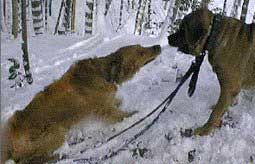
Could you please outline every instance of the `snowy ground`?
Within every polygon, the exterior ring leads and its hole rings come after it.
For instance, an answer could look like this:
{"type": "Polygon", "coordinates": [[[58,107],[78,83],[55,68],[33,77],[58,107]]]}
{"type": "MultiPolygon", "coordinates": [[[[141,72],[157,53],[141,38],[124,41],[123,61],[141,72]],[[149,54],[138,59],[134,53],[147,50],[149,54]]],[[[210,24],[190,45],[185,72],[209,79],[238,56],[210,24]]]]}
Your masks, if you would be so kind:
{"type": "MultiPolygon", "coordinates": [[[[202,66],[197,88],[196,92],[192,98],[187,97],[187,84],[181,89],[171,105],[155,125],[134,143],[130,144],[128,148],[117,156],[102,163],[149,163],[153,164],[158,163],[189,163],[188,153],[193,151],[194,156],[193,163],[214,163],[239,164],[248,163],[255,159],[255,112],[254,108],[255,104],[255,98],[250,97],[240,99],[239,104],[230,108],[223,122],[224,126],[207,137],[193,137],[189,138],[181,137],[180,133],[181,129],[197,127],[206,121],[211,111],[210,107],[216,102],[219,94],[219,86],[215,75],[212,71],[207,59],[202,66]],[[149,150],[143,155],[135,155],[134,150],[138,148],[149,150]]],[[[67,136],[67,141],[57,152],[67,159],[57,162],[60,163],[75,163],[73,159],[104,156],[111,149],[115,149],[127,139],[148,123],[146,122],[134,129],[109,143],[98,148],[93,148],[101,142],[145,115],[160,103],[177,85],[175,81],[176,71],[175,67],[176,63],[183,74],[189,66],[193,58],[190,56],[177,52],[175,48],[167,46],[166,41],[161,41],[162,49],[161,55],[153,62],[147,65],[139,71],[133,79],[119,87],[117,96],[123,99],[122,110],[129,111],[137,110],[139,113],[115,125],[109,126],[97,120],[92,120],[88,122],[84,122],[74,127],[67,136]],[[88,150],[81,154],[79,151],[88,150]]],[[[78,37],[73,36],[67,37],[48,36],[31,38],[30,43],[30,49],[32,68],[34,79],[33,85],[18,89],[9,89],[13,82],[7,81],[9,64],[6,58],[13,57],[18,57],[19,47],[16,41],[10,40],[5,40],[2,44],[2,50],[1,71],[2,78],[1,87],[2,91],[1,96],[2,102],[1,106],[2,112],[2,117],[5,121],[14,111],[23,109],[31,100],[34,95],[63,74],[74,61],[96,56],[105,56],[121,47],[132,44],[150,45],[159,43],[156,39],[143,37],[135,37],[131,35],[124,35],[113,38],[109,41],[103,39],[99,34],[89,40],[85,41],[78,37]]]]}
{"type": "MultiPolygon", "coordinates": [[[[130,19],[120,33],[127,33],[123,35],[113,33],[110,28],[102,28],[94,37],[87,40],[80,36],[83,30],[83,22],[78,23],[77,31],[76,35],[61,36],[45,35],[35,37],[29,36],[29,47],[30,59],[32,64],[31,68],[34,79],[34,83],[18,89],[11,89],[12,82],[8,80],[8,69],[11,63],[6,60],[12,57],[21,59],[20,40],[10,40],[4,32],[1,37],[1,110],[2,122],[7,119],[17,110],[22,110],[31,101],[35,94],[42,90],[46,86],[63,75],[72,63],[77,60],[98,56],[105,56],[121,47],[133,44],[140,44],[148,46],[161,43],[162,48],[162,53],[156,60],[142,68],[133,79],[118,88],[117,96],[123,99],[122,109],[126,111],[132,111],[137,110],[139,113],[117,124],[109,126],[97,120],[92,120],[81,123],[73,128],[67,136],[66,142],[57,152],[63,156],[64,160],[57,162],[61,164],[80,163],[86,162],[74,162],[75,159],[94,157],[100,157],[119,147],[123,142],[147,124],[151,119],[132,130],[109,143],[98,147],[100,143],[145,115],[157,106],[176,86],[176,64],[181,73],[185,73],[193,59],[191,56],[177,52],[176,48],[168,46],[166,40],[159,41],[155,38],[141,37],[135,37],[130,34],[133,30],[134,19],[130,19]],[[86,150],[83,154],[79,152],[86,150]]],[[[185,164],[190,162],[196,164],[198,163],[203,164],[209,163],[214,164],[222,163],[227,164],[241,164],[254,163],[255,159],[255,92],[241,93],[239,104],[229,108],[229,112],[225,116],[222,128],[216,131],[209,136],[185,138],[180,135],[181,129],[194,128],[204,123],[208,118],[211,111],[210,107],[215,104],[219,95],[219,87],[217,79],[206,59],[202,66],[196,91],[192,99],[187,96],[187,84],[184,85],[168,109],[153,127],[134,143],[130,144],[125,150],[115,157],[101,163],[128,164],[132,163],[143,164],[185,164]],[[147,149],[144,155],[135,155],[134,150],[138,150],[147,149]]],[[[255,0],[250,0],[247,23],[251,22],[255,4],[255,0]]],[[[214,0],[212,8],[219,7],[223,8],[223,0],[214,0]]],[[[54,22],[57,16],[58,5],[53,11],[53,17],[50,29],[53,29],[54,22]]],[[[232,7],[233,0],[228,0],[228,15],[232,7]]],[[[109,27],[109,22],[104,26],[99,16],[99,27],[109,27]]],[[[79,17],[83,18],[83,12],[81,8],[77,12],[79,17]]],[[[82,6],[84,1],[80,0],[77,6],[82,6]]],[[[60,1],[53,1],[55,3],[60,3],[60,1]]],[[[155,118],[154,114],[151,118],[155,118]]]]}

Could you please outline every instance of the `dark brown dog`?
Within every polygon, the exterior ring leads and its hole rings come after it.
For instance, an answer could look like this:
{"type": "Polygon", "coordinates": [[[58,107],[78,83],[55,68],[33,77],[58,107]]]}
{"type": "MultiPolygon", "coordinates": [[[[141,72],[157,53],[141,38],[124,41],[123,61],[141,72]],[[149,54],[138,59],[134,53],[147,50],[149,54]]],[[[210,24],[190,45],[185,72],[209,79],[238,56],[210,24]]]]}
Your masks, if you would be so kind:
{"type": "Polygon", "coordinates": [[[115,106],[118,101],[115,97],[115,93],[117,89],[116,83],[119,84],[131,78],[140,68],[160,54],[161,49],[159,45],[147,48],[136,45],[119,49],[117,52],[105,57],[83,60],[79,61],[70,68],[61,78],[45,88],[44,91],[39,92],[24,110],[16,112],[9,120],[5,129],[2,148],[2,161],[11,158],[20,163],[42,163],[49,160],[50,153],[63,144],[66,132],[70,129],[70,127],[90,115],[94,115],[111,123],[115,123],[132,114],[122,111],[115,106]]]}
{"type": "Polygon", "coordinates": [[[184,17],[183,21],[181,23],[178,31],[174,34],[168,37],[169,45],[179,47],[179,50],[185,53],[197,56],[204,50],[208,50],[209,57],[209,61],[217,75],[219,81],[221,92],[218,101],[213,110],[209,119],[204,126],[197,128],[193,134],[204,135],[208,134],[211,130],[220,125],[221,119],[228,107],[233,101],[234,97],[240,92],[241,88],[250,88],[255,87],[255,24],[244,24],[240,21],[233,18],[217,16],[207,9],[199,9],[184,17]]]}

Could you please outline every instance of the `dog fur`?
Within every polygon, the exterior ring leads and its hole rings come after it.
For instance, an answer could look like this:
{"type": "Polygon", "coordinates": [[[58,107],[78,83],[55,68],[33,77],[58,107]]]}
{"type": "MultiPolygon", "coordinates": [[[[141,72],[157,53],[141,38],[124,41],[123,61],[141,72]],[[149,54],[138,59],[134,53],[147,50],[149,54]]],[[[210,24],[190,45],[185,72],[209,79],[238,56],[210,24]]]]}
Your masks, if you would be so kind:
{"type": "Polygon", "coordinates": [[[219,98],[217,103],[214,107],[209,119],[202,127],[195,129],[194,134],[202,135],[206,135],[213,129],[220,126],[222,116],[233,101],[235,96],[243,89],[255,88],[255,24],[245,24],[235,18],[223,17],[217,28],[216,39],[209,49],[207,42],[209,30],[215,16],[212,12],[204,8],[193,12],[185,17],[181,23],[177,32],[168,37],[169,45],[171,45],[179,48],[182,52],[196,56],[200,55],[204,48],[208,51],[209,56],[208,57],[209,61],[217,75],[221,90],[219,98]]]}
{"type": "Polygon", "coordinates": [[[42,163],[51,159],[51,153],[56,149],[63,144],[66,132],[70,129],[70,127],[90,115],[93,115],[110,123],[115,123],[133,114],[122,111],[115,106],[119,102],[115,97],[115,93],[117,89],[117,85],[131,78],[140,68],[160,54],[161,49],[159,45],[146,48],[139,45],[135,45],[119,49],[118,51],[105,57],[83,60],[79,61],[70,67],[68,71],[58,80],[49,85],[42,91],[37,94],[24,110],[16,112],[8,121],[5,130],[2,144],[2,162],[10,157],[19,163],[42,163]]]}

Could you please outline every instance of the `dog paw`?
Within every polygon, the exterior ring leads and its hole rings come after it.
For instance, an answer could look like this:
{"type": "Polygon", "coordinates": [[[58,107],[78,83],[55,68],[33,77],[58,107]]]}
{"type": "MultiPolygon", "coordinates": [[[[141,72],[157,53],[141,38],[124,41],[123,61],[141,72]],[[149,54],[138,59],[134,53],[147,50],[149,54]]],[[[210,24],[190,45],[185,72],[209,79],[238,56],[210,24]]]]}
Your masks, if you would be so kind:
{"type": "Polygon", "coordinates": [[[205,136],[211,133],[213,129],[217,128],[216,127],[208,123],[207,122],[204,126],[196,128],[193,133],[193,135],[196,135],[205,136]]]}

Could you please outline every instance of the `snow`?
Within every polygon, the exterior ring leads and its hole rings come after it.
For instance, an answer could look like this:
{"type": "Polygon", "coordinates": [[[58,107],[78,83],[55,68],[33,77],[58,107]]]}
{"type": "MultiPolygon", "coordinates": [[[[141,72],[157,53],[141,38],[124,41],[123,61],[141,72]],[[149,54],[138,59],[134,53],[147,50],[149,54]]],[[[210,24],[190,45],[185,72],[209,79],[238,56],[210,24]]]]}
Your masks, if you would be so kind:
{"type": "MultiPolygon", "coordinates": [[[[216,76],[212,71],[207,59],[202,66],[197,88],[196,92],[192,98],[187,97],[187,84],[185,84],[178,94],[169,108],[154,126],[140,138],[136,142],[141,141],[144,147],[150,150],[149,156],[133,158],[130,147],[125,151],[114,158],[107,161],[109,163],[118,163],[121,161],[128,163],[169,163],[188,163],[188,152],[195,149],[196,151],[194,163],[240,163],[248,163],[250,156],[254,157],[255,149],[255,121],[254,100],[242,99],[237,106],[230,107],[228,114],[233,118],[232,122],[226,121],[228,123],[235,123],[234,129],[228,125],[224,126],[207,137],[198,137],[184,138],[180,136],[180,130],[183,129],[197,127],[206,121],[211,111],[210,107],[216,102],[219,94],[219,88],[216,76]],[[164,135],[170,135],[172,138],[169,142],[164,135]]],[[[94,120],[82,123],[76,126],[72,129],[67,137],[67,141],[58,151],[72,159],[87,157],[83,154],[90,154],[95,155],[99,152],[104,153],[111,147],[115,148],[136,131],[144,126],[147,122],[102,147],[98,147],[95,151],[92,147],[126,127],[146,114],[156,107],[176,86],[175,78],[176,70],[173,66],[177,63],[179,71],[184,73],[193,59],[193,57],[177,52],[176,48],[170,47],[166,45],[166,41],[161,41],[162,52],[156,60],[142,68],[133,79],[125,83],[119,87],[117,94],[123,101],[121,108],[126,111],[139,111],[139,113],[115,125],[106,125],[98,120],[94,120]],[[68,144],[82,139],[86,140],[76,145],[68,145],[68,144]],[[79,150],[89,149],[90,153],[79,154],[79,150]]],[[[65,37],[50,36],[32,38],[31,42],[31,58],[34,81],[33,85],[23,88],[14,90],[9,88],[11,82],[6,80],[9,63],[7,63],[7,57],[16,56],[19,46],[12,40],[3,43],[2,60],[2,81],[1,85],[2,93],[2,113],[4,119],[8,118],[14,111],[23,109],[31,100],[35,94],[62,75],[75,60],[98,56],[104,56],[116,50],[121,47],[132,44],[141,44],[147,46],[159,43],[155,38],[141,37],[137,37],[130,35],[125,35],[114,38],[110,41],[103,41],[101,37],[96,35],[88,41],[97,43],[95,47],[87,46],[86,42],[75,37],[70,37],[64,42],[65,37]],[[54,46],[49,46],[55,43],[59,43],[54,46]]],[[[58,163],[68,163],[73,160],[68,159],[58,163]]],[[[137,142],[130,145],[135,147],[137,142]]]]}
{"type": "MultiPolygon", "coordinates": [[[[10,63],[6,60],[11,57],[18,58],[21,62],[20,40],[8,39],[8,35],[3,33],[1,39],[1,98],[2,122],[6,121],[15,111],[21,110],[31,101],[35,94],[42,90],[48,85],[62,76],[74,61],[82,59],[105,56],[124,46],[138,44],[145,46],[160,44],[162,48],[162,53],[152,62],[145,66],[129,81],[119,86],[116,96],[122,99],[121,109],[125,111],[138,111],[138,113],[120,123],[113,125],[108,125],[96,119],[92,119],[88,121],[82,121],[79,125],[75,125],[66,136],[66,142],[56,152],[67,158],[57,162],[60,164],[80,163],[73,160],[75,159],[97,157],[101,157],[113,150],[117,149],[128,139],[151,121],[157,115],[155,114],[149,119],[140,125],[108,143],[102,144],[105,140],[131,124],[151,111],[166,98],[177,85],[176,80],[176,75],[177,71],[184,74],[194,57],[178,52],[176,48],[168,46],[166,38],[159,40],[157,38],[142,36],[132,36],[133,28],[134,20],[132,19],[127,22],[122,31],[118,33],[113,33],[113,28],[103,29],[98,29],[98,33],[86,40],[80,36],[82,27],[79,23],[77,35],[57,36],[46,34],[37,37],[29,36],[29,49],[31,64],[31,68],[34,81],[33,85],[26,85],[22,88],[12,89],[9,87],[14,83],[8,80],[8,70],[10,63]]],[[[189,128],[194,128],[203,124],[208,118],[211,112],[211,106],[215,104],[218,98],[220,90],[216,75],[213,72],[207,58],[202,65],[196,91],[191,99],[187,95],[188,82],[183,86],[167,110],[160,118],[157,123],[142,136],[127,147],[121,153],[114,157],[102,162],[103,163],[121,163],[126,164],[131,163],[162,164],[164,163],[179,164],[189,163],[188,153],[194,150],[194,160],[190,163],[209,163],[216,164],[221,163],[232,164],[251,163],[251,159],[255,160],[255,91],[243,91],[240,96],[238,105],[230,107],[223,120],[223,126],[212,133],[208,136],[203,137],[195,136],[188,138],[181,136],[180,131],[189,128]],[[132,156],[135,148],[148,149],[144,156],[132,156]]],[[[99,16],[99,24],[103,26],[107,26],[110,24],[109,20],[105,22],[99,16]]],[[[215,0],[214,7],[223,3],[220,0],[215,0]]],[[[251,13],[247,20],[251,20],[251,13]]],[[[53,10],[56,16],[58,11],[53,10]]],[[[77,1],[81,5],[82,1],[77,1]]]]}

